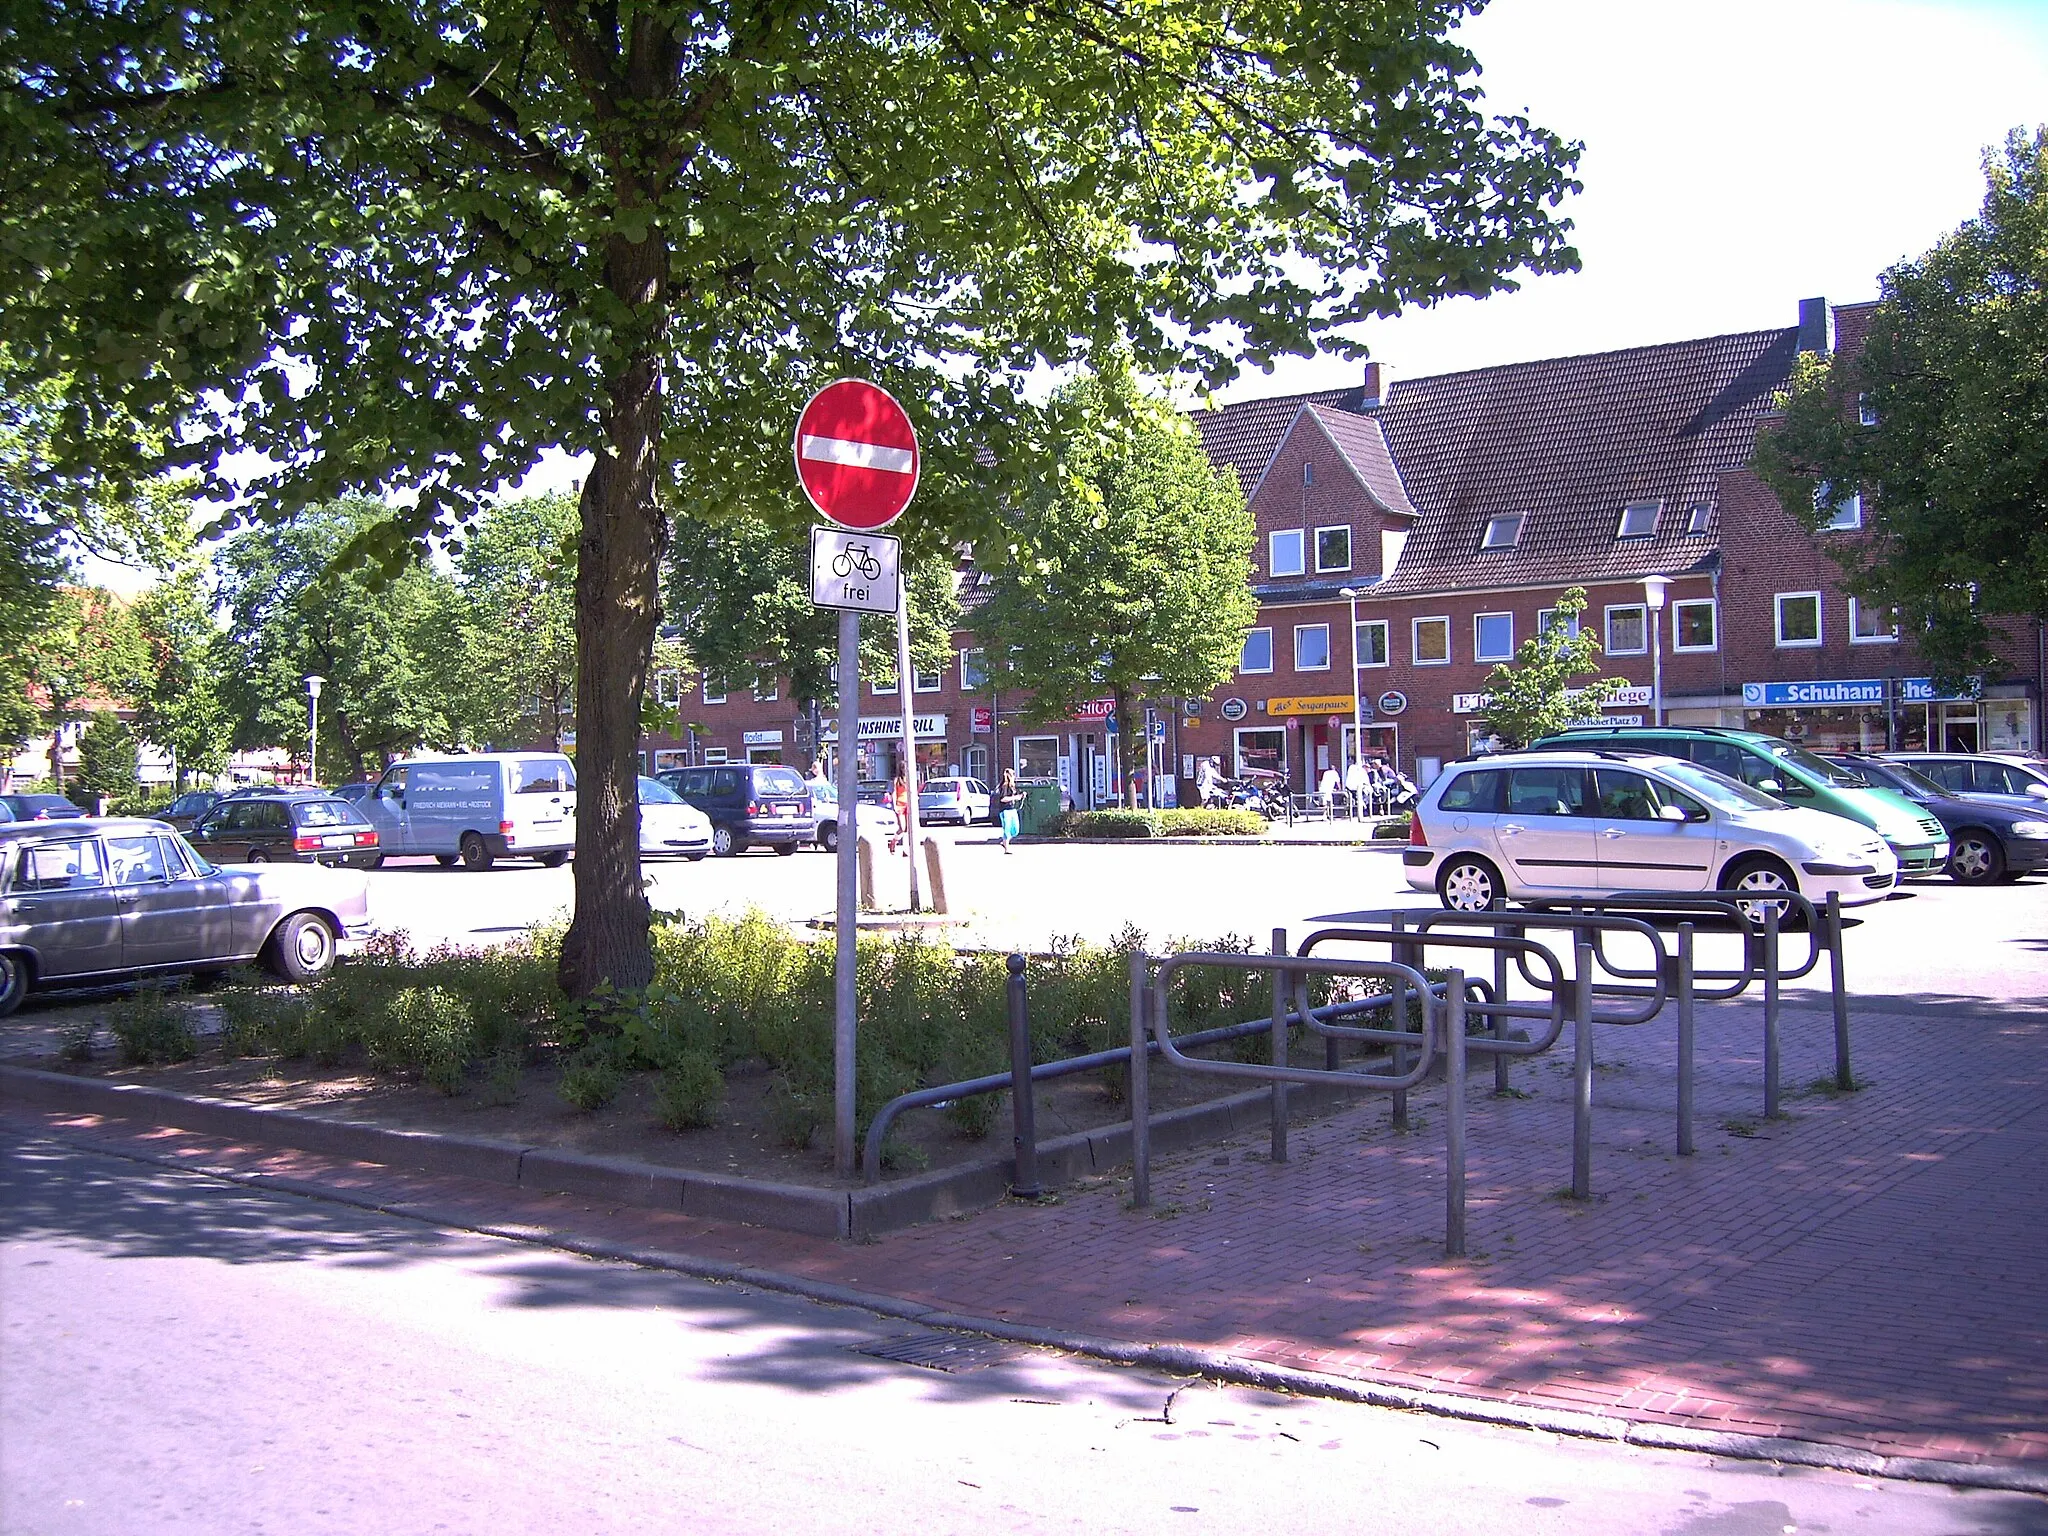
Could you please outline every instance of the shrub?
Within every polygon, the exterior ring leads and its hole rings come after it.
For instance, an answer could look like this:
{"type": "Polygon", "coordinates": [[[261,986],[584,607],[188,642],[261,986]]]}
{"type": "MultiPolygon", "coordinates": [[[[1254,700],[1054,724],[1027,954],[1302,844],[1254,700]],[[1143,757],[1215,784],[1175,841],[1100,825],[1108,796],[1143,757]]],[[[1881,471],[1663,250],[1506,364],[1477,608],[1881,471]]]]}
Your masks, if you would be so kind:
{"type": "Polygon", "coordinates": [[[395,992],[367,1031],[366,1047],[371,1065],[382,1071],[417,1070],[426,1082],[448,1094],[459,1092],[473,1048],[474,1024],[467,1001],[455,992],[442,986],[410,986],[395,992]]]}
{"type": "Polygon", "coordinates": [[[726,1085],[717,1061],[708,1052],[693,1050],[682,1053],[662,1073],[655,1090],[661,1122],[669,1129],[678,1132],[712,1124],[723,1099],[726,1085]]]}
{"type": "Polygon", "coordinates": [[[1412,814],[1405,812],[1397,816],[1381,820],[1374,826],[1373,835],[1375,839],[1405,839],[1411,835],[1412,814]]]}
{"type": "Polygon", "coordinates": [[[166,987],[146,983],[116,1002],[109,1011],[108,1022],[119,1043],[123,1064],[136,1065],[189,1061],[196,1053],[196,1040],[182,1008],[172,1000],[166,987]]]}
{"type": "Polygon", "coordinates": [[[234,986],[219,993],[216,1002],[221,1024],[219,1040],[223,1058],[230,1060],[261,1053],[267,1044],[275,1044],[269,1022],[276,1005],[287,1002],[296,1003],[296,999],[288,999],[257,987],[234,986]]]}
{"type": "Polygon", "coordinates": [[[1255,811],[1243,809],[1187,809],[1158,810],[1107,810],[1062,813],[1048,824],[1047,833],[1054,837],[1121,839],[1140,839],[1170,837],[1260,837],[1266,832],[1266,820],[1255,811]]]}
{"type": "Polygon", "coordinates": [[[816,1094],[793,1087],[786,1078],[779,1077],[771,1086],[768,1098],[768,1110],[771,1131],[779,1143],[793,1150],[807,1150],[826,1117],[826,1106],[831,1102],[828,1096],[822,1102],[816,1094]]]}
{"type": "Polygon", "coordinates": [[[570,1059],[562,1074],[558,1087],[561,1097],[581,1113],[593,1113],[611,1102],[623,1086],[624,1076],[611,1051],[600,1043],[585,1047],[570,1059]]]}
{"type": "Polygon", "coordinates": [[[93,1058],[93,1038],[94,1028],[90,1020],[82,1020],[66,1026],[62,1032],[59,1055],[62,1060],[73,1062],[87,1062],[93,1058]]]}

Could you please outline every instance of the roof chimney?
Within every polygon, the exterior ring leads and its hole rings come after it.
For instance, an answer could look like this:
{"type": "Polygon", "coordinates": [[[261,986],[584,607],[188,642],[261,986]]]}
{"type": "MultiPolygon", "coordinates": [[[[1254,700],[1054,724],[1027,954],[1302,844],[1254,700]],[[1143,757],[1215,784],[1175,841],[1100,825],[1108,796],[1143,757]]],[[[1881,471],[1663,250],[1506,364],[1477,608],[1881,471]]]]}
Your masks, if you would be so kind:
{"type": "Polygon", "coordinates": [[[1832,315],[1824,296],[1800,300],[1799,306],[1798,351],[1826,355],[1832,352],[1832,315]]]}
{"type": "Polygon", "coordinates": [[[1381,403],[1382,398],[1381,383],[1381,365],[1377,360],[1366,362],[1364,373],[1359,404],[1360,411],[1377,408],[1381,403]]]}

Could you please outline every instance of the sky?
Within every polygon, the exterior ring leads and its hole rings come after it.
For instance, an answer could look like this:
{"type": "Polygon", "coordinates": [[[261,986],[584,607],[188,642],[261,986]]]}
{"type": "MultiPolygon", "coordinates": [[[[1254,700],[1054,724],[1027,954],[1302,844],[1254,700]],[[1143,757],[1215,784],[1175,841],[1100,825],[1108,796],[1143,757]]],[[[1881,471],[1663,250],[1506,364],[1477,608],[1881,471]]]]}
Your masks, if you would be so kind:
{"type": "MultiPolygon", "coordinates": [[[[1796,323],[1799,299],[1820,295],[1835,303],[1875,299],[1881,270],[1921,253],[1981,207],[1983,154],[2015,127],[2048,124],[2048,0],[1724,0],[1685,5],[1662,0],[1497,0],[1462,33],[1480,63],[1489,111],[1519,114],[1585,146],[1578,171],[1585,190],[1567,203],[1582,271],[1531,279],[1520,290],[1411,312],[1359,331],[1388,380],[1796,323]]],[[[1358,379],[1361,363],[1327,357],[1280,361],[1271,373],[1252,371],[1217,395],[1224,400],[1346,386],[1358,379]]],[[[554,454],[520,489],[565,490],[582,475],[576,461],[554,454]]],[[[139,575],[97,563],[88,578],[133,591],[139,575]]]]}

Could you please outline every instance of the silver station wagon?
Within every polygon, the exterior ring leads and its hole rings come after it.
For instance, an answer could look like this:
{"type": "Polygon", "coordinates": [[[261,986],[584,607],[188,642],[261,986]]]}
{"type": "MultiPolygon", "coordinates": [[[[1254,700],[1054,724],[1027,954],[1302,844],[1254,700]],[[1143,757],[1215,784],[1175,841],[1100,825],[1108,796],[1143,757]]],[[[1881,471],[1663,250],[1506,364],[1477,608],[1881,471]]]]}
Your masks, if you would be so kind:
{"type": "Polygon", "coordinates": [[[0,825],[0,1018],[16,1010],[30,989],[82,986],[159,973],[215,971],[259,959],[290,981],[314,980],[332,968],[339,943],[368,935],[367,882],[360,872],[307,865],[221,869],[198,855],[174,828],[148,819],[90,819],[0,825]]]}

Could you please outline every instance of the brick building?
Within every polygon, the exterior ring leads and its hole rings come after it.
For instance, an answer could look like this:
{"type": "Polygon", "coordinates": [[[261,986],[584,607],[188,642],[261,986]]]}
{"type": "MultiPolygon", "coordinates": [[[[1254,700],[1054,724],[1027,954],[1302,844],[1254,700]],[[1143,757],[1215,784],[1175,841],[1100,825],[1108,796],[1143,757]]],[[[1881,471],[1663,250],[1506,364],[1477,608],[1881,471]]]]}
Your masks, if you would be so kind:
{"type": "MultiPolygon", "coordinates": [[[[1861,506],[1853,499],[1818,537],[1793,523],[1746,464],[1800,351],[1860,346],[1873,306],[1805,301],[1798,325],[1397,381],[1383,393],[1376,363],[1358,387],[1239,402],[1193,416],[1213,460],[1236,468],[1255,517],[1254,590],[1262,606],[1237,674],[1207,699],[1161,709],[1164,756],[1186,779],[1201,756],[1217,757],[1226,772],[1277,766],[1301,789],[1354,750],[1354,697],[1364,705],[1363,747],[1428,780],[1442,763],[1484,743],[1478,712],[1486,675],[1536,630],[1567,586],[1583,586],[1613,674],[1632,687],[1604,716],[1621,724],[1653,717],[1658,679],[1668,721],[1753,727],[1821,746],[2011,750],[2041,747],[2044,638],[2034,621],[2006,625],[2001,667],[1972,699],[1936,699],[1909,636],[1844,593],[1827,542],[1859,537],[1861,506]],[[1664,578],[1661,610],[1652,607],[1645,578],[1664,578]]],[[[949,670],[915,679],[920,761],[984,777],[1014,763],[1029,777],[1060,775],[1084,804],[1108,792],[1104,721],[1089,718],[1024,732],[980,680],[971,632],[961,632],[949,670]]],[[[788,703],[752,696],[703,702],[700,753],[806,760],[809,747],[788,703]]],[[[893,773],[896,694],[863,688],[863,734],[876,733],[865,772],[893,773]]],[[[651,763],[685,748],[649,742],[651,763]]],[[[962,591],[971,622],[972,573],[962,591]]]]}

